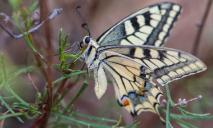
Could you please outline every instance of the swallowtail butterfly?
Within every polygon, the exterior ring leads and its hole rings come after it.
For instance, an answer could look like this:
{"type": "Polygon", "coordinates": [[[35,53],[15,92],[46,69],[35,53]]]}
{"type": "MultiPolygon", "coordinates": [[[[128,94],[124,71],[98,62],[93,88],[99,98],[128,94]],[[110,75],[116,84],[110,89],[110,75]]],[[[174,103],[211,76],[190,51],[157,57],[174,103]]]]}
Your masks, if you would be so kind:
{"type": "Polygon", "coordinates": [[[163,95],[161,90],[158,85],[164,85],[181,78],[203,71],[207,68],[202,61],[188,53],[174,49],[162,47],[173,25],[181,11],[181,6],[177,4],[168,2],[165,2],[149,6],[134,13],[125,18],[110,28],[105,32],[95,41],[89,36],[85,36],[80,45],[82,49],[85,49],[82,56],[84,59],[89,69],[94,71],[95,87],[95,93],[98,99],[102,97],[106,91],[107,87],[107,79],[106,74],[107,72],[113,82],[115,93],[118,103],[133,115],[138,115],[144,111],[148,111],[159,114],[158,107],[159,107],[160,97],[163,95]]]}

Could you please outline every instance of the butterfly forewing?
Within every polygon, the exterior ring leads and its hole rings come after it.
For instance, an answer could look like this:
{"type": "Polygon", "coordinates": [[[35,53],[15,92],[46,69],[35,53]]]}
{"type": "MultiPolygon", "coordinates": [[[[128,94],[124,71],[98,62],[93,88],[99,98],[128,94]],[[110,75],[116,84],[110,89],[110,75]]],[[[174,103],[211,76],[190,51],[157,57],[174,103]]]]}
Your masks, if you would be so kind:
{"type": "Polygon", "coordinates": [[[100,36],[97,40],[97,41],[100,46],[109,45],[144,45],[161,46],[163,45],[165,40],[169,33],[169,32],[181,11],[181,7],[178,5],[173,3],[169,3],[165,2],[160,4],[153,5],[138,11],[127,17],[112,27],[100,36]]]}

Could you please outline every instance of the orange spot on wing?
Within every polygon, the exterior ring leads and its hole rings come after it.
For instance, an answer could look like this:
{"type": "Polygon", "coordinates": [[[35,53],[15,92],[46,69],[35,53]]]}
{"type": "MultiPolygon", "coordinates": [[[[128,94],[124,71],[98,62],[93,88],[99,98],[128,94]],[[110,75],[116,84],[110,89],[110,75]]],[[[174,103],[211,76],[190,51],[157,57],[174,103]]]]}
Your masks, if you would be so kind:
{"type": "Polygon", "coordinates": [[[123,106],[127,106],[131,104],[129,102],[128,99],[124,99],[123,102],[123,106]]]}

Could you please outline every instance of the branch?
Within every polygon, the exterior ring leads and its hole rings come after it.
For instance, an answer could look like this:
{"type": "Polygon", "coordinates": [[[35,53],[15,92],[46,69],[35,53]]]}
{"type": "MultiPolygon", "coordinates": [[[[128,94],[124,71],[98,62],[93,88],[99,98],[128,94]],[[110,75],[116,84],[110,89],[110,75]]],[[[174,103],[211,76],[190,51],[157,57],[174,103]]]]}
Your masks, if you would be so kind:
{"type": "Polygon", "coordinates": [[[185,106],[191,102],[194,101],[202,99],[202,95],[200,95],[196,97],[188,100],[179,98],[177,103],[176,104],[175,103],[173,107],[181,106],[185,106]]]}
{"type": "Polygon", "coordinates": [[[198,51],[199,46],[201,39],[201,38],[204,28],[205,25],[210,11],[213,0],[208,0],[205,12],[202,19],[201,23],[199,25],[198,31],[196,36],[192,51],[193,54],[196,55],[198,51]]]}
{"type": "MultiPolygon", "coordinates": [[[[0,22],[0,27],[10,36],[15,39],[19,39],[22,38],[22,37],[27,35],[36,31],[47,22],[50,20],[51,20],[60,14],[61,14],[61,13],[63,9],[61,8],[56,8],[58,9],[54,9],[45,19],[35,26],[31,28],[27,31],[20,34],[15,34],[8,29],[2,24],[0,22]]],[[[4,17],[4,21],[8,21],[10,19],[9,16],[8,16],[4,13],[0,13],[0,16],[4,17]]]]}
{"type": "Polygon", "coordinates": [[[43,101],[42,106],[45,106],[41,108],[42,110],[42,115],[33,123],[32,128],[38,127],[43,128],[47,127],[48,120],[51,112],[53,99],[53,87],[52,89],[53,81],[53,73],[52,69],[53,61],[53,47],[51,39],[52,35],[51,33],[52,33],[51,27],[49,23],[45,21],[52,19],[57,15],[58,15],[61,10],[56,11],[50,14],[46,20],[45,17],[47,17],[49,11],[48,10],[48,6],[46,1],[42,0],[39,1],[40,7],[41,20],[42,19],[44,19],[42,24],[44,24],[44,35],[46,38],[46,50],[45,48],[46,56],[46,62],[47,60],[45,71],[46,74],[43,74],[46,76],[47,86],[46,84],[47,92],[47,97],[45,101],[43,101]]]}

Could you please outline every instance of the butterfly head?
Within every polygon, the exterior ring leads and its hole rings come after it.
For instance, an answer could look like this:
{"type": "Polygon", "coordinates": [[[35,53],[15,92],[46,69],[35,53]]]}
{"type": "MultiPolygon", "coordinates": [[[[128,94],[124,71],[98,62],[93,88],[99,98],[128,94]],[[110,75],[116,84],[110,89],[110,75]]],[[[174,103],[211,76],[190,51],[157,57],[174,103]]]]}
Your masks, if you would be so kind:
{"type": "Polygon", "coordinates": [[[81,51],[85,51],[88,47],[92,46],[96,48],[97,48],[97,43],[89,36],[85,36],[81,42],[80,43],[80,49],[81,51]]]}
{"type": "Polygon", "coordinates": [[[87,47],[90,43],[92,39],[91,38],[90,36],[85,36],[81,42],[80,43],[80,48],[81,50],[87,48],[87,47]]]}

